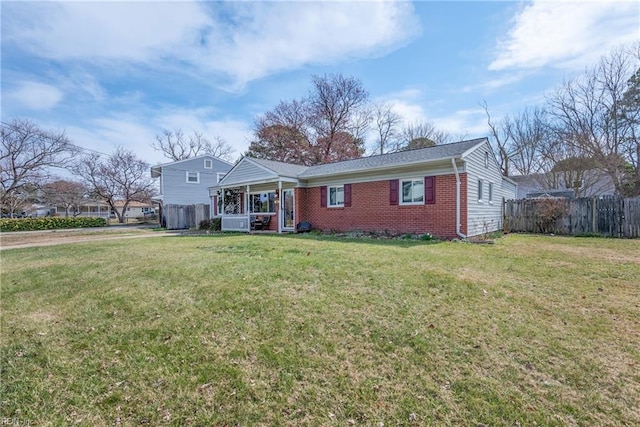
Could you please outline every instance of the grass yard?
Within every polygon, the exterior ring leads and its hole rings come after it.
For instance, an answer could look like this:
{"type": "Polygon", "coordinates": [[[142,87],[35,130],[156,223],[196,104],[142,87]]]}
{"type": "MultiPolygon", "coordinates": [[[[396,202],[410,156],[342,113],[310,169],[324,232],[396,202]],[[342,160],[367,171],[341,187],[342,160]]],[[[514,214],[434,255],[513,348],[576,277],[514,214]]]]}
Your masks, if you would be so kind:
{"type": "Polygon", "coordinates": [[[397,241],[341,241],[312,236],[228,235],[115,240],[3,251],[1,265],[0,419],[40,425],[123,426],[154,425],[233,426],[322,425],[553,426],[640,426],[640,241],[510,235],[491,245],[397,241]]]}

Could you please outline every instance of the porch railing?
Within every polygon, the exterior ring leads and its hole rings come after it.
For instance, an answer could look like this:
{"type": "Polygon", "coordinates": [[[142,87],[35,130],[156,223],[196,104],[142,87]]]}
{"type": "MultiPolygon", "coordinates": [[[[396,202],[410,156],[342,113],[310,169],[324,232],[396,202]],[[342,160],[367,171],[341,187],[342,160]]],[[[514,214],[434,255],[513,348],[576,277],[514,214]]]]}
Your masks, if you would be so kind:
{"type": "Polygon", "coordinates": [[[222,218],[221,227],[222,231],[237,231],[250,232],[250,220],[249,215],[223,215],[222,218]]]}

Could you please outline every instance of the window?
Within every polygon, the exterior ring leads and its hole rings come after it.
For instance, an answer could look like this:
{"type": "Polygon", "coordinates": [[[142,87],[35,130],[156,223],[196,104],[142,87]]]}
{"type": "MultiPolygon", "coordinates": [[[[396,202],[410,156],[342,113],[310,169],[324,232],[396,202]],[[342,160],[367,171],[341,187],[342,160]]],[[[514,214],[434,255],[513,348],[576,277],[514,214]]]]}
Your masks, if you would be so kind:
{"type": "Polygon", "coordinates": [[[344,207],[344,186],[329,186],[328,188],[329,198],[328,203],[328,207],[344,207]]]}
{"type": "Polygon", "coordinates": [[[225,173],[218,172],[217,175],[217,183],[219,183],[221,179],[225,176],[225,173]]]}
{"type": "Polygon", "coordinates": [[[262,192],[260,193],[254,193],[250,194],[250,200],[249,207],[251,213],[276,213],[275,200],[275,192],[262,192]]]}
{"type": "Polygon", "coordinates": [[[485,152],[485,157],[484,161],[485,165],[485,168],[488,168],[489,166],[489,153],[487,152],[485,152]]]}
{"type": "Polygon", "coordinates": [[[410,180],[401,180],[401,192],[402,190],[401,204],[423,204],[424,200],[424,179],[414,179],[410,180]]]}
{"type": "Polygon", "coordinates": [[[199,172],[186,172],[186,182],[189,183],[199,183],[199,172]]]}
{"type": "Polygon", "coordinates": [[[210,159],[205,159],[204,162],[204,168],[207,169],[212,169],[212,160],[210,159]]]}
{"type": "Polygon", "coordinates": [[[483,191],[483,184],[481,180],[478,180],[478,201],[482,201],[483,191]]]}
{"type": "Polygon", "coordinates": [[[488,200],[491,204],[492,201],[493,195],[493,185],[494,184],[490,183],[488,185],[488,200]]]}

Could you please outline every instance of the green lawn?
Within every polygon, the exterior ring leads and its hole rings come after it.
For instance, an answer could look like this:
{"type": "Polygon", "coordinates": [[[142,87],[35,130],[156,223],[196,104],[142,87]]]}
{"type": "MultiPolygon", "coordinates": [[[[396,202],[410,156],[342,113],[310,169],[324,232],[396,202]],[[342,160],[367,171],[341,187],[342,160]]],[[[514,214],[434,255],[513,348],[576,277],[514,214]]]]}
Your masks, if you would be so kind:
{"type": "Polygon", "coordinates": [[[343,241],[311,236],[230,235],[157,238],[87,243],[2,251],[1,269],[0,417],[38,425],[190,425],[197,426],[348,425],[527,426],[640,425],[640,241],[510,235],[491,245],[397,241],[343,241]]]}

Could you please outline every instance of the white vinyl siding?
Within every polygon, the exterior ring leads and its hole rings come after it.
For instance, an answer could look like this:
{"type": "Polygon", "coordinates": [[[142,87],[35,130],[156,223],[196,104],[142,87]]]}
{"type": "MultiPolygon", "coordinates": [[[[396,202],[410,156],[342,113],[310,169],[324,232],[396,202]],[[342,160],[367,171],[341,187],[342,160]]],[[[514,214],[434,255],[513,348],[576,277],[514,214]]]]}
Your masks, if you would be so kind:
{"type": "Polygon", "coordinates": [[[212,169],[204,169],[204,157],[199,157],[166,164],[161,166],[161,187],[160,187],[163,203],[164,205],[173,204],[185,205],[196,204],[209,204],[211,200],[209,194],[208,188],[217,185],[218,181],[218,174],[227,172],[231,169],[232,165],[210,156],[212,163],[212,169]],[[187,181],[186,172],[195,172],[199,173],[199,181],[195,183],[187,181]]]}
{"type": "Polygon", "coordinates": [[[224,182],[222,183],[224,186],[243,185],[247,183],[272,180],[277,180],[277,175],[273,172],[244,158],[245,160],[236,165],[231,174],[227,174],[224,178],[224,182]]]}
{"type": "Polygon", "coordinates": [[[515,197],[512,190],[514,186],[494,185],[503,181],[500,168],[487,143],[470,152],[464,159],[467,176],[467,236],[475,236],[502,229],[502,201],[503,197],[507,199],[515,197]]]}

